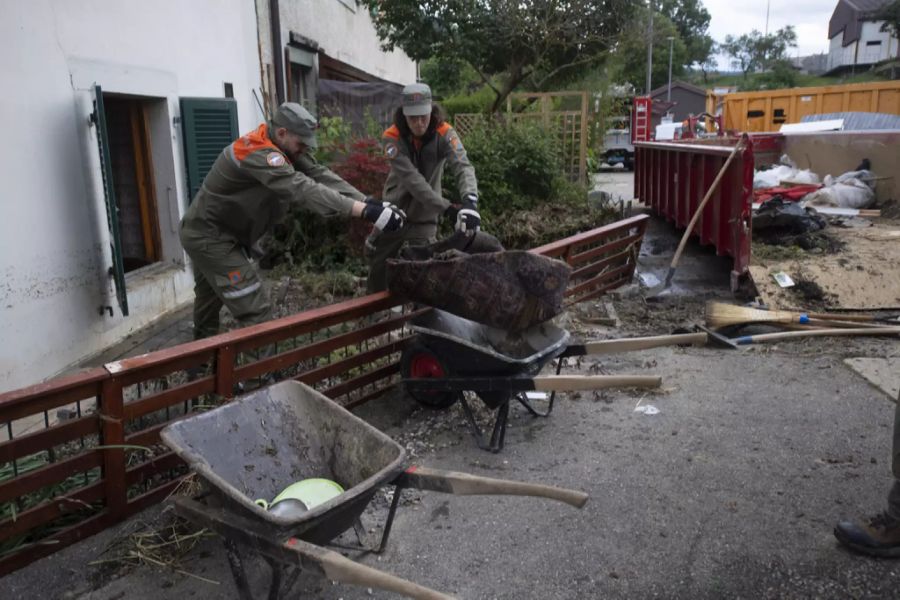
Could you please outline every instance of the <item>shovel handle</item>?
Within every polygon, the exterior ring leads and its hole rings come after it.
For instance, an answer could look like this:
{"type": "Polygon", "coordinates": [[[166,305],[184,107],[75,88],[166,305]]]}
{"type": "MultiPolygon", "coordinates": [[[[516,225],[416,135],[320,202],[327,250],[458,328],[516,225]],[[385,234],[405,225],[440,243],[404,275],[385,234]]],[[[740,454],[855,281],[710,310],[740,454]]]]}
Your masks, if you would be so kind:
{"type": "Polygon", "coordinates": [[[419,600],[453,600],[453,597],[398,577],[353,561],[336,552],[291,537],[282,545],[285,549],[301,556],[303,562],[317,562],[325,578],[347,584],[381,589],[419,600]]]}
{"type": "Polygon", "coordinates": [[[396,483],[405,487],[461,495],[510,495],[542,497],[563,502],[581,509],[589,498],[588,494],[580,491],[546,485],[477,476],[472,474],[415,466],[411,466],[399,477],[396,483]]]}
{"type": "Polygon", "coordinates": [[[699,345],[707,344],[707,333],[700,333],[680,334],[646,337],[628,338],[596,341],[583,343],[584,355],[617,353],[665,346],[686,344],[699,345]]]}
{"type": "Polygon", "coordinates": [[[568,391],[593,390],[605,388],[622,387],[655,388],[661,385],[661,376],[647,376],[619,375],[606,376],[551,375],[533,377],[534,391],[568,391]]]}

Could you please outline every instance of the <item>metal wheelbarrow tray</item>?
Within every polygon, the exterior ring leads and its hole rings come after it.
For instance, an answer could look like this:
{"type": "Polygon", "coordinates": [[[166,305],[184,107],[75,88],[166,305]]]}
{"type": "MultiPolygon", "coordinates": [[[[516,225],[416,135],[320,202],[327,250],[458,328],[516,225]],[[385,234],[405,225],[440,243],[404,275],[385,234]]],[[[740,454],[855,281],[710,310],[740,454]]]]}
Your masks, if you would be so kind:
{"type": "MultiPolygon", "coordinates": [[[[232,571],[241,599],[253,598],[238,549],[239,545],[261,554],[273,569],[268,598],[278,598],[282,588],[289,590],[293,582],[282,586],[285,565],[308,568],[332,580],[385,589],[416,598],[447,598],[443,594],[357,563],[323,546],[353,527],[363,542],[359,517],[382,485],[397,486],[378,548],[357,548],[380,553],[385,547],[404,486],[456,494],[500,494],[542,496],[582,507],[588,495],[574,490],[408,466],[404,449],[389,437],[304,384],[288,380],[256,392],[225,405],[169,425],[161,433],[162,440],[193,468],[208,490],[202,501],[179,497],[175,501],[176,513],[223,535],[232,571]],[[343,486],[345,492],[297,517],[274,515],[255,504],[255,498],[272,498],[294,481],[316,477],[330,478],[343,486]]],[[[291,577],[295,579],[300,569],[295,569],[291,577]]]]}
{"type": "Polygon", "coordinates": [[[431,408],[446,408],[459,401],[467,418],[474,438],[481,449],[498,452],[503,448],[510,400],[515,399],[533,416],[547,417],[552,411],[557,391],[589,390],[612,387],[659,387],[660,377],[634,375],[612,376],[560,376],[564,358],[641,349],[674,344],[706,343],[706,334],[692,334],[623,339],[571,344],[568,331],[548,321],[517,332],[509,332],[472,321],[434,308],[410,321],[410,329],[418,335],[404,349],[401,361],[401,373],[406,391],[420,403],[431,408]],[[464,391],[473,391],[488,407],[497,410],[488,441],[477,423],[464,391]],[[528,398],[527,392],[535,390],[551,392],[546,408],[539,411],[528,398]],[[553,359],[558,359],[555,376],[537,377],[543,367],[553,359]]]}

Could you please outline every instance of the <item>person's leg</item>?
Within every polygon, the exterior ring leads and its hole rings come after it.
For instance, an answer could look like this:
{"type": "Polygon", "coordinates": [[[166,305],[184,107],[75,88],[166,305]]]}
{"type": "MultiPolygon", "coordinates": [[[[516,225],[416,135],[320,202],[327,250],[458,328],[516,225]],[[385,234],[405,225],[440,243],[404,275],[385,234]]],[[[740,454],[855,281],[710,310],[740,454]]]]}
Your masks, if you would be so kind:
{"type": "Polygon", "coordinates": [[[406,239],[402,232],[392,233],[386,233],[382,232],[376,236],[372,235],[367,239],[365,252],[369,265],[369,271],[367,281],[367,292],[371,294],[387,289],[386,266],[386,261],[397,256],[406,239]]]}
{"type": "Polygon", "coordinates": [[[900,557],[900,395],[899,393],[895,407],[892,446],[892,472],[894,479],[888,495],[888,505],[886,511],[860,522],[842,521],[837,524],[833,533],[839,541],[852,550],[873,556],[886,557],[900,557]]]}
{"type": "Polygon", "coordinates": [[[223,305],[218,295],[203,274],[194,269],[195,281],[195,294],[193,316],[193,336],[195,340],[215,335],[219,332],[220,322],[220,311],[223,305]]]}

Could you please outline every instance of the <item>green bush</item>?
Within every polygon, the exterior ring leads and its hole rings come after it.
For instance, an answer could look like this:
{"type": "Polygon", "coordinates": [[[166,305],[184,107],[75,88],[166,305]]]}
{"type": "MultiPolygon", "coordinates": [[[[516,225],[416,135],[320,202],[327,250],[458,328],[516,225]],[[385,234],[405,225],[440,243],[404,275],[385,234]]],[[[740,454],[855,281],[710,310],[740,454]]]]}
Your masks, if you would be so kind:
{"type": "Polygon", "coordinates": [[[471,94],[462,94],[449,96],[440,101],[439,103],[446,113],[449,120],[452,122],[452,118],[459,113],[474,113],[487,114],[495,98],[494,92],[486,86],[471,94]]]}
{"type": "MultiPolygon", "coordinates": [[[[526,249],[607,223],[614,218],[613,214],[589,209],[587,202],[587,191],[584,186],[569,181],[563,173],[562,158],[557,137],[535,124],[504,124],[497,122],[472,131],[463,140],[469,159],[475,168],[479,191],[479,207],[485,231],[495,235],[507,249],[526,249]]],[[[445,170],[444,183],[445,195],[453,200],[459,197],[452,176],[445,170]]]]}
{"type": "MultiPolygon", "coordinates": [[[[475,169],[479,187],[480,207],[486,216],[501,215],[506,211],[529,210],[541,202],[552,200],[555,180],[562,177],[561,155],[557,138],[540,127],[529,124],[505,124],[492,122],[469,133],[463,141],[468,157],[475,169]]],[[[454,191],[454,183],[451,179],[447,186],[454,191]]]]}

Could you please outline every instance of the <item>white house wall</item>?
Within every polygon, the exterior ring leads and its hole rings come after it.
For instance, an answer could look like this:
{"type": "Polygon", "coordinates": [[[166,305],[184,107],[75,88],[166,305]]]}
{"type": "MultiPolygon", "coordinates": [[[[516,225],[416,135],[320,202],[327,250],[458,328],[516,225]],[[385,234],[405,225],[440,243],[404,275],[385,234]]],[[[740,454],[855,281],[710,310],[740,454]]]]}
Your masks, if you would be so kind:
{"type": "Polygon", "coordinates": [[[840,32],[830,40],[829,51],[829,63],[828,68],[831,69],[845,65],[850,65],[855,64],[854,60],[857,46],[857,42],[852,42],[846,46],[842,46],[843,33],[840,32]]]}
{"type": "Polygon", "coordinates": [[[0,248],[0,392],[37,382],[116,342],[192,297],[193,280],[177,242],[177,225],[187,204],[178,98],[186,96],[223,97],[223,82],[233,83],[241,132],[254,128],[261,118],[250,91],[260,85],[254,3],[243,0],[154,0],[30,0],[26,2],[5,2],[0,28],[7,49],[0,65],[4,91],[0,98],[0,118],[5,136],[0,163],[3,180],[0,248]],[[122,317],[108,273],[111,261],[95,129],[89,123],[93,83],[100,84],[105,92],[153,97],[151,139],[160,229],[164,249],[163,262],[128,274],[130,316],[122,317]],[[100,316],[100,306],[113,306],[113,316],[100,316]]]}
{"type": "Polygon", "coordinates": [[[330,56],[382,79],[402,84],[413,83],[416,77],[416,63],[401,51],[383,52],[368,11],[353,0],[280,0],[280,20],[283,44],[287,44],[290,39],[290,32],[294,31],[318,43],[321,50],[330,56]]]}
{"type": "Polygon", "coordinates": [[[868,21],[862,23],[862,27],[859,44],[858,62],[864,64],[870,64],[885,60],[896,54],[889,54],[896,49],[896,38],[892,38],[890,32],[880,31],[883,21],[872,22],[868,21]],[[873,47],[868,45],[869,42],[879,42],[881,43],[873,47]]]}

